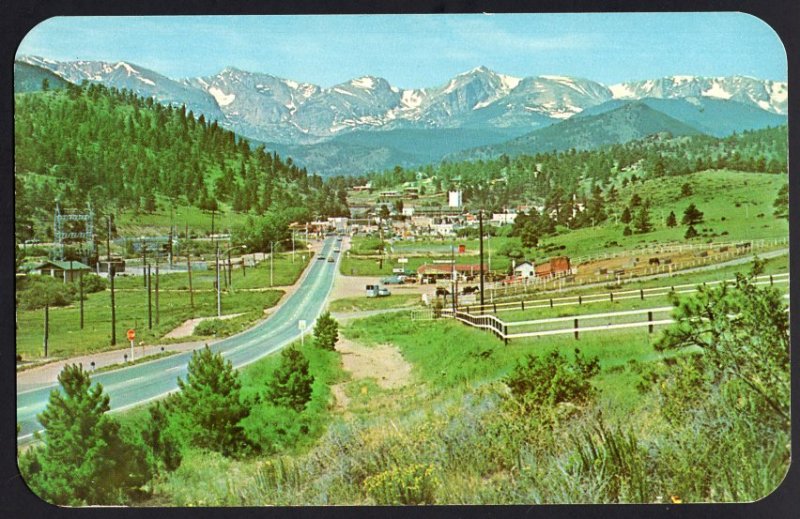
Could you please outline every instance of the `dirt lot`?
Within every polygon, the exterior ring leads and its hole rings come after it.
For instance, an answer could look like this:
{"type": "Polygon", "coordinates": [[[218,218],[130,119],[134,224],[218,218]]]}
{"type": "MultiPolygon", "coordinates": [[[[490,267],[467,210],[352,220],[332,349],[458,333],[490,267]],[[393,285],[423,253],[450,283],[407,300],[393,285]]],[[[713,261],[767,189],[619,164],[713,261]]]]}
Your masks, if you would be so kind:
{"type": "Polygon", "coordinates": [[[351,381],[334,385],[331,389],[336,399],[336,408],[345,409],[349,402],[345,389],[347,385],[354,381],[370,378],[375,379],[377,385],[384,389],[397,389],[410,383],[412,366],[404,359],[396,347],[389,345],[383,345],[367,347],[341,337],[336,346],[336,350],[340,352],[342,356],[343,367],[351,376],[351,381]]]}

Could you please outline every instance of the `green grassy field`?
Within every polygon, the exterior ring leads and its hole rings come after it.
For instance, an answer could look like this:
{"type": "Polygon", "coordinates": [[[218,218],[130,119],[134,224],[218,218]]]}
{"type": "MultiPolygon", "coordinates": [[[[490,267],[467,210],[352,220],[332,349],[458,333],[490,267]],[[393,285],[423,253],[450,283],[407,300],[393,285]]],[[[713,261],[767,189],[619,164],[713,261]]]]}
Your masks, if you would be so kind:
{"type": "Polygon", "coordinates": [[[393,308],[421,306],[422,302],[419,294],[393,294],[391,296],[371,298],[363,297],[357,297],[338,299],[330,302],[328,309],[332,312],[355,312],[393,308]]]}
{"type": "MultiPolygon", "coordinates": [[[[291,253],[284,253],[276,254],[272,266],[273,286],[285,286],[294,284],[310,261],[313,255],[307,252],[296,254],[293,262],[291,253]]],[[[269,258],[262,261],[259,254],[259,261],[255,267],[246,267],[243,271],[234,259],[232,260],[233,268],[231,274],[233,289],[262,289],[270,286],[270,263],[269,258]]],[[[205,257],[208,269],[204,271],[192,270],[192,286],[194,290],[213,290],[215,279],[215,257],[205,257]]],[[[179,273],[159,274],[159,288],[166,290],[188,290],[188,272],[179,273]]],[[[143,283],[141,276],[125,276],[117,279],[117,287],[124,289],[137,289],[142,287],[143,283]]],[[[220,275],[222,287],[227,287],[223,275],[227,270],[227,261],[220,258],[220,275]]]]}
{"type": "Polygon", "coordinates": [[[674,211],[679,223],[687,206],[693,202],[704,215],[704,222],[695,226],[698,232],[708,229],[707,235],[692,239],[688,242],[727,241],[778,238],[788,237],[788,221],[784,218],[773,217],[773,202],[778,191],[787,181],[786,176],[761,173],[747,173],[722,170],[701,172],[689,175],[648,180],[619,190],[619,200],[626,205],[635,191],[643,199],[650,199],[652,203],[650,214],[654,229],[651,233],[623,236],[624,224],[611,222],[592,227],[563,232],[557,236],[544,238],[541,242],[565,247],[560,253],[570,256],[587,256],[607,252],[613,252],[666,242],[685,242],[686,226],[667,227],[665,221],[670,211],[674,211]],[[681,196],[681,186],[687,182],[692,186],[693,194],[689,196],[681,196]]]}
{"type": "MultiPolygon", "coordinates": [[[[137,290],[121,290],[116,293],[116,346],[111,345],[111,316],[110,291],[89,294],[84,302],[84,329],[80,330],[80,312],[78,302],[67,307],[51,308],[49,312],[50,331],[48,357],[62,357],[117,348],[124,346],[126,329],[133,328],[137,329],[137,340],[150,344],[156,343],[164,335],[187,319],[216,315],[216,292],[209,291],[194,293],[194,310],[190,307],[189,292],[162,292],[159,296],[159,322],[156,324],[155,295],[151,295],[153,314],[153,329],[148,329],[147,293],[141,287],[137,290]]],[[[282,290],[270,290],[255,292],[240,291],[222,294],[222,314],[244,313],[241,319],[242,326],[253,322],[263,316],[263,310],[275,305],[282,295],[282,290]]],[[[44,309],[18,312],[18,322],[16,350],[25,360],[43,357],[44,309]]]]}

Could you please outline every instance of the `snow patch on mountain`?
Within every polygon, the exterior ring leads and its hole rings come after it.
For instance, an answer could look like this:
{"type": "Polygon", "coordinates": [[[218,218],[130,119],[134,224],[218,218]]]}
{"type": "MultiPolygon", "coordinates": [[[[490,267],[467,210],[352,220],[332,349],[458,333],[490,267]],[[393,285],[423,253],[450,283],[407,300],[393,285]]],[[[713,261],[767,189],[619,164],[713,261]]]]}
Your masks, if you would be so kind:
{"type": "Polygon", "coordinates": [[[124,62],[120,61],[114,67],[115,70],[120,68],[121,67],[125,69],[129,76],[130,75],[137,75],[140,73],[128,64],[124,62]]]}
{"type": "Polygon", "coordinates": [[[357,78],[350,81],[352,85],[358,88],[369,89],[373,89],[375,86],[375,82],[373,78],[368,76],[364,76],[366,77],[357,78]]]}
{"type": "Polygon", "coordinates": [[[701,95],[708,97],[718,98],[723,99],[729,99],[734,95],[729,92],[718,82],[713,82],[710,88],[702,92],[701,95]]]}
{"type": "Polygon", "coordinates": [[[226,94],[220,89],[216,87],[212,87],[207,90],[215,99],[220,107],[224,107],[230,105],[236,98],[235,94],[226,94]]]}

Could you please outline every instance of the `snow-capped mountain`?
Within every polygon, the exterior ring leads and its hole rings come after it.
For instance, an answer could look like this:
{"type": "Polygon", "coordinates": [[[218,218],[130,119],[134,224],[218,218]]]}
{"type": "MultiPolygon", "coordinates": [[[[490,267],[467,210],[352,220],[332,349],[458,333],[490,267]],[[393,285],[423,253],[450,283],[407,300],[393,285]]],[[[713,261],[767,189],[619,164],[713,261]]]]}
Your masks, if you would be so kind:
{"type": "Polygon", "coordinates": [[[610,87],[615,98],[624,99],[663,98],[669,99],[693,97],[706,97],[736,101],[754,105],[769,112],[785,115],[788,110],[788,88],[786,82],[763,80],[742,76],[718,77],[670,76],[658,79],[620,83],[610,87]]]}
{"type": "Polygon", "coordinates": [[[33,56],[17,57],[17,61],[40,67],[51,71],[72,83],[81,84],[84,80],[122,89],[128,89],[143,97],[152,97],[164,104],[180,105],[184,104],[198,115],[202,113],[208,119],[222,120],[224,116],[212,95],[203,90],[189,87],[151,70],[125,62],[81,61],[61,62],[33,56]]]}
{"type": "Polygon", "coordinates": [[[210,76],[174,80],[133,63],[90,61],[62,62],[24,55],[16,60],[52,72],[72,83],[88,81],[128,90],[165,104],[180,105],[245,137],[267,143],[272,149],[290,149],[295,159],[327,173],[356,173],[351,163],[363,155],[374,168],[393,165],[380,163],[375,157],[397,157],[400,149],[407,155],[415,150],[425,150],[418,160],[435,161],[463,144],[464,148],[495,143],[564,122],[581,113],[608,110],[614,104],[646,99],[681,100],[701,109],[705,98],[725,105],[708,107],[715,113],[697,115],[685,106],[658,106],[705,133],[721,135],[733,128],[759,127],[767,115],[781,119],[788,111],[787,83],[740,76],[722,77],[677,76],[607,85],[586,79],[548,75],[515,78],[481,66],[460,74],[438,86],[400,90],[381,77],[362,76],[329,88],[230,67],[210,76]],[[734,120],[718,125],[724,114],[735,114],[734,120]],[[757,113],[747,113],[742,104],[757,113]],[[461,130],[457,139],[452,131],[461,130]]]}

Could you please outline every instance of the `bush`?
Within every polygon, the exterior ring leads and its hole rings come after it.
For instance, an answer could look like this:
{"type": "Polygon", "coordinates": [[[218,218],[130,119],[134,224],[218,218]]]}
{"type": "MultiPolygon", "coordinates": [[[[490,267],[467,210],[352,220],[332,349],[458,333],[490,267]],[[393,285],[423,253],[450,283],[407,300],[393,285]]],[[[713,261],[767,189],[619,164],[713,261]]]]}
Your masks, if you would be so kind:
{"type": "Polygon", "coordinates": [[[194,330],[193,334],[199,336],[220,336],[225,335],[239,330],[239,326],[234,320],[210,319],[206,319],[197,324],[194,330]]]}
{"type": "Polygon", "coordinates": [[[396,467],[367,478],[363,485],[365,491],[378,505],[408,505],[435,504],[435,489],[440,485],[440,479],[435,475],[433,465],[419,464],[415,464],[402,467],[396,467]]]}
{"type": "Polygon", "coordinates": [[[583,403],[589,400],[595,392],[589,380],[600,371],[598,358],[586,360],[576,347],[574,361],[570,361],[555,349],[545,356],[528,355],[504,381],[510,388],[514,396],[530,409],[538,408],[542,406],[554,406],[562,402],[583,403]]]}
{"type": "Polygon", "coordinates": [[[83,285],[84,294],[90,293],[94,293],[103,291],[107,288],[108,282],[103,278],[95,274],[87,274],[82,276],[80,283],[83,285]]]}

